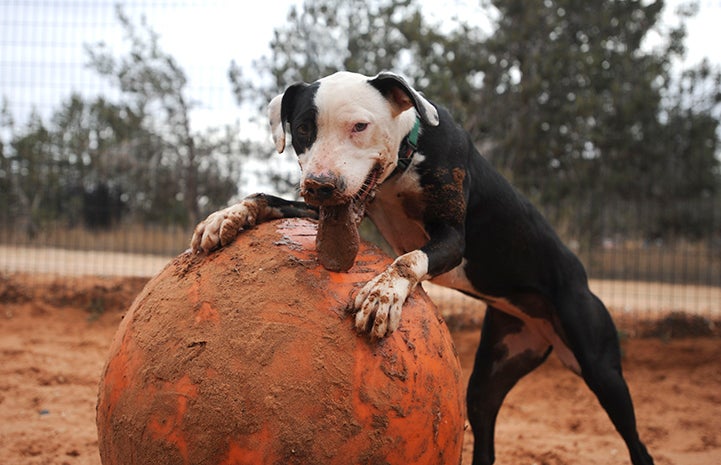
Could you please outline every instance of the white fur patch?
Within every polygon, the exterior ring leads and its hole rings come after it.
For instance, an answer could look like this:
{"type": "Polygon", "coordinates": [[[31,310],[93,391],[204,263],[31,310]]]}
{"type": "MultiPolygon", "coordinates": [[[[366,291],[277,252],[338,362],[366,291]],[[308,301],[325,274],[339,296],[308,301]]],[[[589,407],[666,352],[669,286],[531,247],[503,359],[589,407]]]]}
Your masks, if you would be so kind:
{"type": "Polygon", "coordinates": [[[405,202],[409,202],[417,208],[422,207],[423,202],[419,200],[423,195],[420,183],[419,176],[412,167],[424,158],[420,153],[415,155],[410,169],[403,174],[388,180],[380,187],[373,201],[367,206],[367,214],[398,256],[422,247],[428,242],[429,236],[421,219],[422,211],[415,212],[415,216],[409,216],[414,213],[406,210],[405,202]]]}
{"type": "Polygon", "coordinates": [[[355,301],[355,306],[358,310],[355,321],[357,329],[361,331],[367,330],[372,320],[371,337],[384,337],[396,330],[400,322],[402,308],[409,294],[421,280],[427,278],[428,266],[428,257],[424,252],[417,250],[399,257],[382,273],[366,284],[357,295],[355,301]]]}
{"type": "Polygon", "coordinates": [[[525,325],[524,330],[520,333],[508,335],[504,340],[511,355],[524,350],[538,337],[547,344],[553,346],[556,354],[567,367],[576,373],[580,375],[580,366],[573,353],[561,339],[554,329],[552,323],[542,318],[533,318],[504,298],[495,297],[482,294],[475,290],[464,271],[466,262],[465,258],[462,263],[452,270],[430,280],[435,284],[462,291],[475,296],[498,309],[523,321],[525,325]],[[528,341],[523,340],[529,337],[529,330],[533,335],[528,341]]]}
{"type": "Polygon", "coordinates": [[[268,115],[271,128],[271,133],[277,152],[282,153],[285,147],[285,132],[281,118],[281,110],[283,94],[281,94],[273,98],[269,104],[268,109],[268,115]]]}
{"type": "Polygon", "coordinates": [[[196,226],[191,242],[191,248],[195,251],[209,251],[221,246],[227,245],[234,239],[240,230],[255,226],[260,215],[262,215],[264,206],[258,204],[256,200],[252,198],[246,198],[240,202],[218,211],[211,214],[203,221],[196,226]]]}
{"type": "Polygon", "coordinates": [[[409,110],[393,118],[390,102],[368,83],[368,77],[359,74],[340,72],[322,79],[315,97],[315,104],[318,109],[316,140],[301,159],[303,178],[330,175],[343,179],[345,189],[344,196],[351,197],[361,190],[370,171],[378,165],[383,169],[383,178],[392,172],[397,162],[397,152],[402,139],[412,128],[415,121],[415,110],[409,110]],[[356,130],[358,123],[367,125],[361,132],[356,130]]]}
{"type": "MultiPolygon", "coordinates": [[[[577,374],[581,375],[581,368],[573,353],[561,339],[554,329],[552,324],[548,320],[541,318],[534,318],[529,316],[506,299],[502,298],[484,298],[487,302],[502,311],[518,318],[522,320],[527,328],[545,340],[549,345],[553,346],[555,353],[563,363],[567,367],[577,374]]],[[[508,340],[509,348],[510,352],[514,335],[509,335],[504,341],[508,340]]],[[[525,337],[522,331],[517,337],[521,338],[525,337]]]]}

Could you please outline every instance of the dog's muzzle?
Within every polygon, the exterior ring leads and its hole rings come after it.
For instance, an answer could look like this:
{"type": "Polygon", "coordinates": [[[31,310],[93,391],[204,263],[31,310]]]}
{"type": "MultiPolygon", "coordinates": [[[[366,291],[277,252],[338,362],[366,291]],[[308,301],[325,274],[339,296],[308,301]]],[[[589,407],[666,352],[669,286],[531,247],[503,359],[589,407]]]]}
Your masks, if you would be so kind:
{"type": "Polygon", "coordinates": [[[322,175],[310,175],[306,177],[301,187],[301,194],[308,204],[316,206],[331,206],[346,203],[350,200],[345,193],[346,182],[340,176],[324,174],[322,175]]]}

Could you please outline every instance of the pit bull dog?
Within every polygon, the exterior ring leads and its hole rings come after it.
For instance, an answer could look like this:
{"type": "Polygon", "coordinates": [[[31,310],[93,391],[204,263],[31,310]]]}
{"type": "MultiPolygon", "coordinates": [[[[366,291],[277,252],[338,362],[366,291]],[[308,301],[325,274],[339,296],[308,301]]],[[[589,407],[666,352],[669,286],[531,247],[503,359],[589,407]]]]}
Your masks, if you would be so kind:
{"type": "Polygon", "coordinates": [[[427,100],[400,76],[387,72],[371,77],[341,71],[310,84],[296,83],[268,104],[272,134],[278,152],[284,152],[288,133],[301,168],[300,192],[306,202],[294,202],[258,193],[210,216],[196,227],[190,246],[197,252],[208,252],[232,241],[239,232],[265,220],[286,217],[316,217],[318,207],[352,201],[358,214],[367,214],[398,256],[386,270],[366,284],[353,299],[356,328],[382,338],[399,327],[404,300],[418,283],[426,280],[461,291],[486,303],[487,307],[474,367],[467,391],[468,418],[474,435],[473,465],[486,465],[494,463],[494,431],[497,414],[507,393],[524,376],[543,363],[553,349],[568,369],[581,376],[596,396],[627,445],[633,465],[651,465],[653,461],[638,435],[632,400],[621,370],[621,356],[616,328],[604,304],[589,290],[585,269],[535,207],[506,181],[475,148],[472,140],[444,108],[427,100]]]}

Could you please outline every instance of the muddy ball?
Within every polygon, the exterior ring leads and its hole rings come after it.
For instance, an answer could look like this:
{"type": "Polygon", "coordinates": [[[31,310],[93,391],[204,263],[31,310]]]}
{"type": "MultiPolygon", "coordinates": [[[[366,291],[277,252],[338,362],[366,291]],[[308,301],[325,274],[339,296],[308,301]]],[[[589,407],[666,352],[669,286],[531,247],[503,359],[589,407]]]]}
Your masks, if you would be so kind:
{"type": "Polygon", "coordinates": [[[191,464],[309,464],[460,464],[464,419],[460,367],[448,330],[433,305],[419,287],[407,300],[399,328],[388,338],[373,340],[356,332],[348,307],[356,290],[391,263],[389,257],[363,241],[354,266],[346,273],[329,272],[320,265],[314,248],[316,224],[301,219],[273,221],[241,234],[233,244],[209,255],[181,254],[146,285],[124,317],[112,345],[100,383],[97,410],[100,455],[104,465],[191,464]]]}

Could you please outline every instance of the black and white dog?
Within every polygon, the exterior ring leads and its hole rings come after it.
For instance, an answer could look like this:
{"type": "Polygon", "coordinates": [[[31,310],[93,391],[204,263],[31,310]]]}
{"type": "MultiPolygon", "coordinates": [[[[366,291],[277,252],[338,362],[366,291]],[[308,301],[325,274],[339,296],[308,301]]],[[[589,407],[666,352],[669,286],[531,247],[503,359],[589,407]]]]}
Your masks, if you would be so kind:
{"type": "Polygon", "coordinates": [[[259,193],[212,215],[197,226],[190,246],[197,251],[210,251],[233,240],[241,230],[270,219],[295,216],[316,216],[317,207],[352,201],[369,216],[399,257],[382,273],[366,284],[354,298],[356,328],[380,338],[398,328],[403,302],[417,283],[426,280],[472,295],[488,304],[481,339],[467,393],[468,416],[475,439],[473,465],[494,463],[494,426],[503,399],[519,379],[543,363],[553,348],[567,367],[582,377],[598,399],[626,443],[633,465],[649,465],[654,463],[638,436],[632,401],[621,370],[621,358],[616,328],[604,304],[589,290],[585,270],[575,255],[566,247],[540,213],[479,154],[469,136],[443,107],[432,104],[397,75],[384,72],[372,78],[342,71],[315,82],[294,84],[270,102],[269,111],[272,133],[278,152],[283,152],[288,131],[302,171],[300,190],[306,202],[293,202],[259,193]]]}

